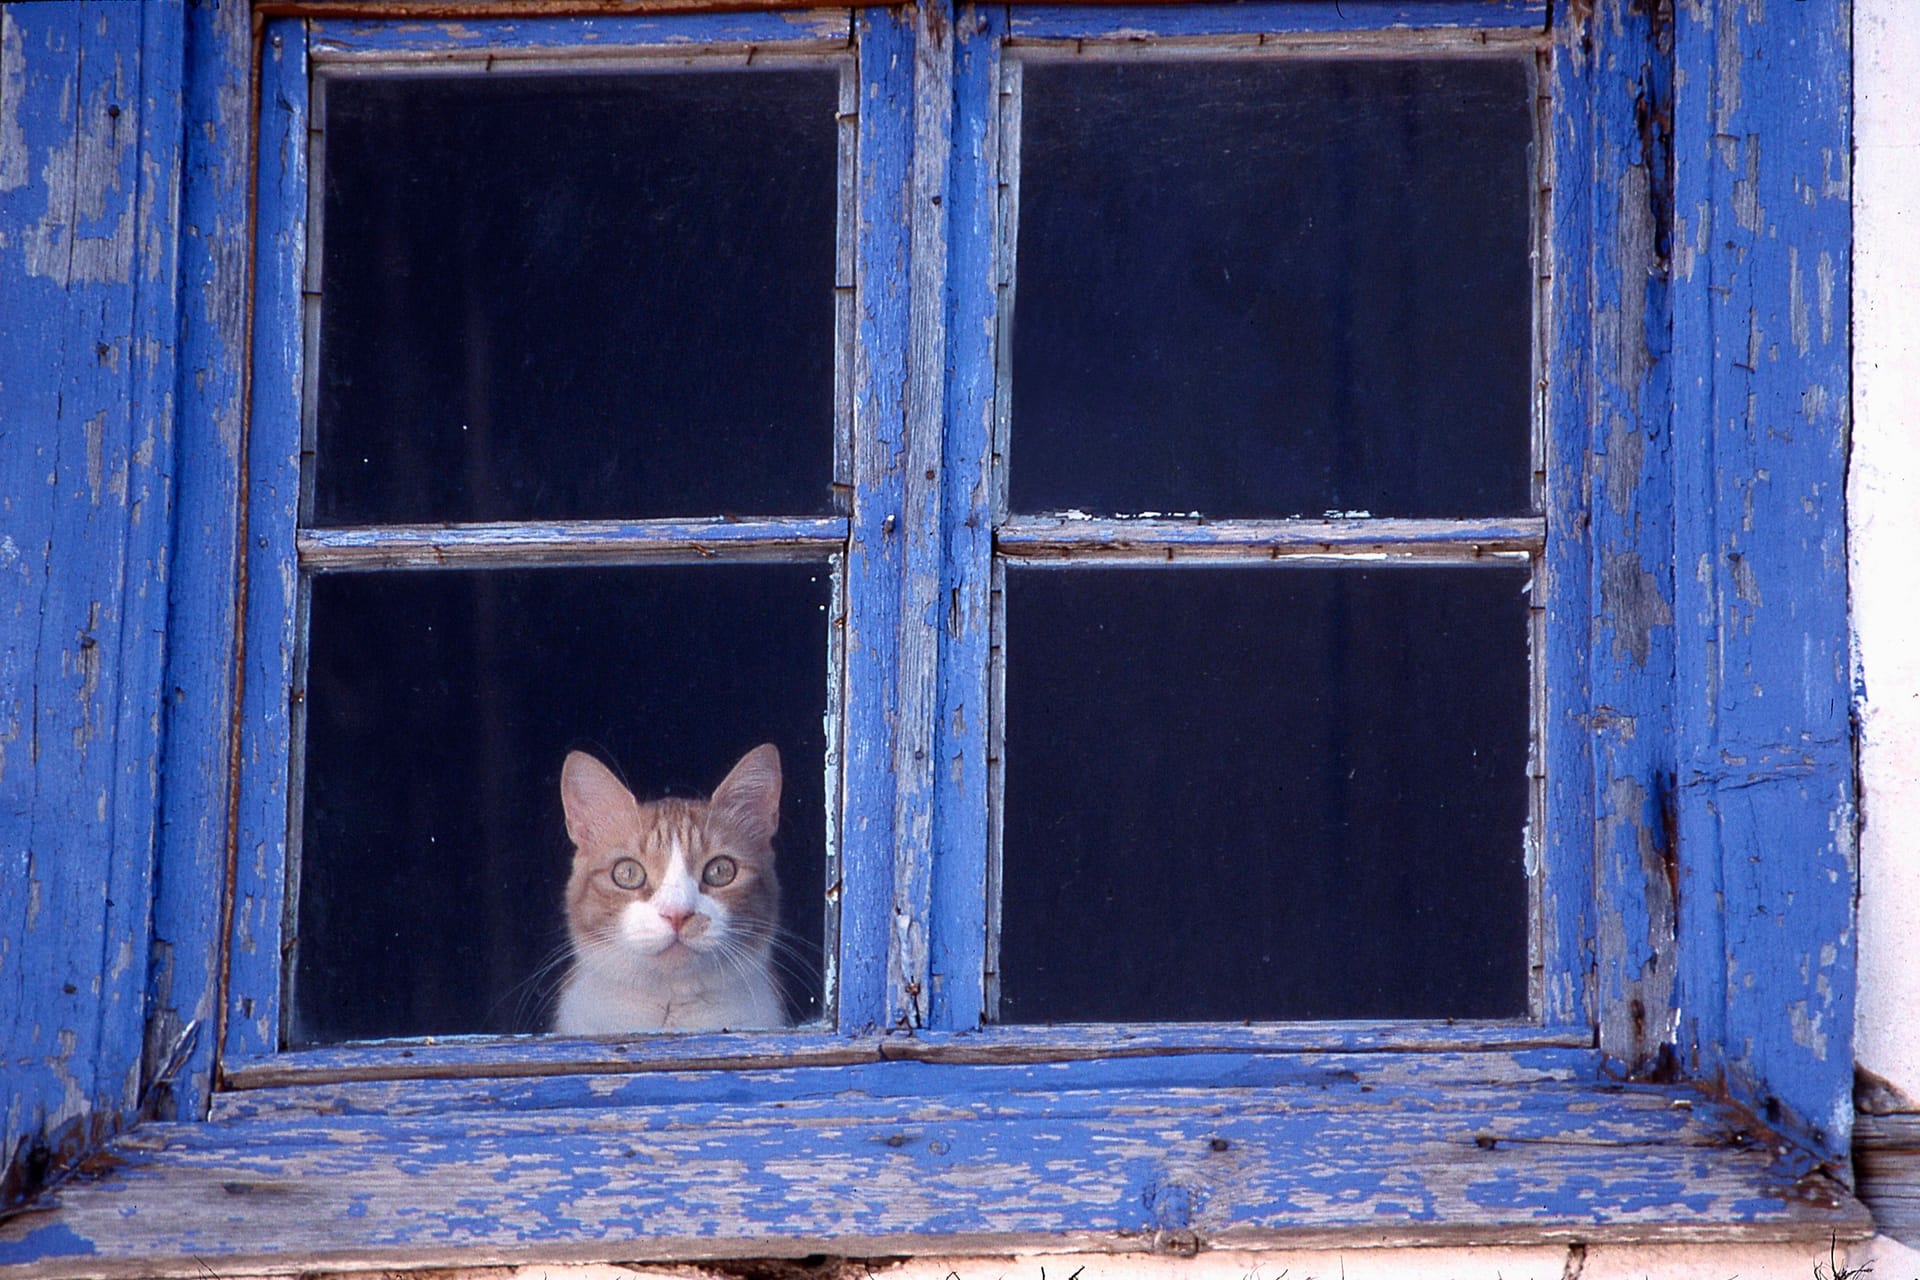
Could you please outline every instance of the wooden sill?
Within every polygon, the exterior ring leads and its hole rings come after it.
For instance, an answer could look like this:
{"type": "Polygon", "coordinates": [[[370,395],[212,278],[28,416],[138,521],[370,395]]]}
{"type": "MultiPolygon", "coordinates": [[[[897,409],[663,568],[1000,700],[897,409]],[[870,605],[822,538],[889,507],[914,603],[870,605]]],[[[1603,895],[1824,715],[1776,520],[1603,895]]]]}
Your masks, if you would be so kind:
{"type": "Polygon", "coordinates": [[[1880,1232],[1914,1248],[1920,1248],[1920,1112],[1862,1114],[1856,1117],[1853,1150],[1860,1197],[1870,1207],[1880,1232]]]}
{"type": "Polygon", "coordinates": [[[1849,1239],[1871,1234],[1868,1212],[1837,1183],[1731,1103],[1690,1088],[1606,1082],[1588,1050],[1542,1049],[1500,1053],[1216,1055],[1004,1066],[898,1061],[755,1071],[575,1075],[459,1081],[357,1081],[249,1091],[224,1103],[210,1123],[152,1123],[129,1133],[33,1211],[0,1224],[0,1276],[196,1276],[261,1271],[852,1254],[1297,1247],[1849,1239]]]}

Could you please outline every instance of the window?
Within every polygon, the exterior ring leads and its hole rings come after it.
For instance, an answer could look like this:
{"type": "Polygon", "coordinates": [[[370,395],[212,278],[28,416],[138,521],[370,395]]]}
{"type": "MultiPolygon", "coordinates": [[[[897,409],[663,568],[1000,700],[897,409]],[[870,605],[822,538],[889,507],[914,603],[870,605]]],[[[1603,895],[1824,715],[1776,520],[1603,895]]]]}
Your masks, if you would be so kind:
{"type": "Polygon", "coordinates": [[[1537,504],[1535,216],[1545,164],[1534,105],[1539,36],[1525,29],[1494,42],[1407,36],[1372,49],[1029,45],[1001,61],[994,108],[993,245],[997,354],[982,370],[995,399],[987,478],[993,559],[949,562],[948,593],[984,605],[989,649],[925,648],[930,622],[848,582],[848,511],[891,504],[853,415],[861,353],[911,345],[903,323],[868,302],[894,282],[874,267],[855,280],[857,195],[908,141],[860,127],[856,49],[846,40],[786,39],[743,56],[732,44],[446,53],[317,44],[308,72],[307,185],[264,213],[304,257],[299,416],[262,414],[256,442],[301,436],[292,647],[288,774],[287,856],[278,1049],[380,1037],[542,1031],[566,947],[558,909],[566,866],[556,779],[568,749],[596,749],[643,780],[699,788],[761,738],[785,748],[783,976],[797,1022],[839,1027],[823,945],[842,922],[836,884],[889,919],[847,921],[849,932],[969,935],[956,970],[901,971],[890,1027],[1476,1018],[1538,1024],[1529,945],[1550,875],[1534,850],[1534,577],[1546,544],[1537,504]],[[952,917],[923,896],[862,892],[908,857],[900,841],[842,863],[840,807],[885,795],[885,772],[837,770],[841,709],[870,696],[841,639],[874,634],[906,659],[992,685],[973,738],[945,751],[989,766],[985,790],[935,798],[970,826],[919,855],[987,869],[952,917]],[[938,983],[952,1000],[940,1018],[911,989],[938,983]]]}
{"type": "Polygon", "coordinates": [[[407,1035],[543,1030],[566,939],[559,911],[567,866],[557,776],[569,749],[597,751],[646,780],[708,790],[760,739],[785,748],[781,868],[787,887],[781,963],[799,1021],[820,1019],[829,796],[837,794],[825,728],[843,526],[847,430],[837,388],[851,363],[834,284],[847,273],[836,209],[854,148],[839,106],[854,90],[845,51],[824,56],[646,57],[555,66],[451,61],[424,74],[395,62],[314,63],[307,270],[311,345],[300,540],[307,622],[292,730],[298,838],[290,843],[286,1040],[296,1044],[407,1035]],[[438,526],[438,564],[421,563],[419,532],[438,526]],[[751,532],[766,546],[747,564],[732,550],[751,532]]]}
{"type": "Polygon", "coordinates": [[[1477,1018],[1529,1020],[1529,570],[1543,545],[1531,495],[1535,52],[1532,34],[1502,49],[1408,39],[1369,50],[1033,46],[1003,64],[999,425],[994,448],[996,670],[1003,673],[988,759],[1002,761],[997,940],[988,1014],[1016,1022],[1477,1018]],[[1330,546],[1334,528],[1369,540],[1358,548],[1330,546]]]}
{"type": "MultiPolygon", "coordinates": [[[[67,1197],[58,1240],[0,1223],[19,1255],[207,1256],[231,1265],[851,1252],[1093,1239],[1114,1249],[1341,1239],[1819,1236],[1865,1221],[1821,1163],[1844,1151],[1844,1070],[1825,1054],[1847,998],[1844,753],[1815,709],[1845,632],[1820,596],[1791,622],[1747,588],[1807,559],[1777,528],[1831,470],[1820,431],[1770,436],[1729,370],[1823,386],[1807,283],[1835,279],[1819,217],[1799,229],[1777,351],[1742,365],[1719,360],[1726,275],[1775,258],[1737,171],[1693,167],[1725,130],[1680,85],[1732,56],[1634,10],[1612,27],[1526,3],[1397,5],[823,11],[405,23],[274,15],[261,27],[250,411],[242,470],[189,474],[182,503],[245,504],[245,610],[233,637],[181,629],[177,662],[242,663],[230,861],[217,868],[179,823],[162,853],[154,936],[221,937],[201,1022],[155,1013],[147,1068],[180,1108],[127,1149],[136,1166],[67,1197]],[[590,1040],[548,1035],[516,1002],[557,938],[560,756],[600,746],[643,788],[707,790],[742,749],[770,737],[791,766],[780,853],[798,954],[787,1030],[590,1040]],[[213,921],[191,890],[212,884],[232,909],[213,921]],[[300,1227],[274,1208],[298,1178],[300,1227]]],[[[170,738],[170,768],[214,754],[212,729],[170,738]]],[[[167,803],[228,833],[217,790],[167,803]]],[[[218,561],[181,535],[184,573],[218,561]]]]}

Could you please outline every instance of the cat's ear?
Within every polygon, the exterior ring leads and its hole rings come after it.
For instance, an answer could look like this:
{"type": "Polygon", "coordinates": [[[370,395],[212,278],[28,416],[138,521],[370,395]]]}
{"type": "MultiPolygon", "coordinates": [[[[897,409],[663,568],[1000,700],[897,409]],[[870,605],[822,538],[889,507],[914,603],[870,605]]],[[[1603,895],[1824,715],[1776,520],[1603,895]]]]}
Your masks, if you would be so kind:
{"type": "Polygon", "coordinates": [[[576,751],[567,756],[562,770],[561,791],[568,836],[577,847],[606,844],[637,811],[637,802],[632,794],[605,765],[591,755],[576,751]]]}
{"type": "Polygon", "coordinates": [[[768,743],[756,747],[743,757],[711,795],[710,807],[743,834],[758,842],[769,841],[777,828],[782,779],[779,756],[775,745],[768,743]]]}

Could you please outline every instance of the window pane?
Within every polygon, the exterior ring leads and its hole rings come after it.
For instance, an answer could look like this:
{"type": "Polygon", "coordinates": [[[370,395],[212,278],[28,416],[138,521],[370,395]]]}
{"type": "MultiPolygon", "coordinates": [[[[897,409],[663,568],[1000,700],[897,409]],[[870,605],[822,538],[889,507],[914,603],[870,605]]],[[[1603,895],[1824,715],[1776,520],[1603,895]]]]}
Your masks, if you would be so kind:
{"type": "Polygon", "coordinates": [[[1525,1013],[1528,915],[1522,839],[1528,810],[1528,628],[1524,570],[1422,568],[1365,572],[1292,569],[1008,571],[1001,1018],[1007,1021],[1512,1017],[1525,1013]]]}
{"type": "Polygon", "coordinates": [[[1409,517],[1521,513],[1529,508],[1531,101],[1528,66],[1512,60],[1031,63],[1023,69],[1016,302],[1012,355],[1009,500],[1016,511],[1199,512],[1218,517],[1312,515],[1339,509],[1409,517]]]}
{"type": "Polygon", "coordinates": [[[776,865],[783,889],[788,1009],[801,1022],[820,1016],[825,844],[823,739],[830,572],[824,565],[325,575],[313,581],[293,1042],[316,1043],[359,1037],[544,1030],[566,964],[563,895],[571,858],[558,781],[568,751],[588,750],[623,774],[640,799],[709,794],[747,750],[764,741],[777,745],[785,773],[776,865]]]}
{"type": "Polygon", "coordinates": [[[330,79],[326,84],[322,296],[314,524],[827,512],[832,499],[837,70],[330,79]]]}

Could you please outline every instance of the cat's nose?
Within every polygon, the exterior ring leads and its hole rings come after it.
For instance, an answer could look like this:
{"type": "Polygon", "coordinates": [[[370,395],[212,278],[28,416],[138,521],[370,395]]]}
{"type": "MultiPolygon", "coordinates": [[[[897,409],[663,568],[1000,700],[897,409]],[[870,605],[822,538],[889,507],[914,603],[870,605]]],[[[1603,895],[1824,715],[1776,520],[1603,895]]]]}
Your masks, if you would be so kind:
{"type": "Polygon", "coordinates": [[[680,932],[685,924],[692,917],[693,912],[686,910],[668,910],[662,909],[659,913],[661,917],[670,927],[676,933],[680,932]]]}

